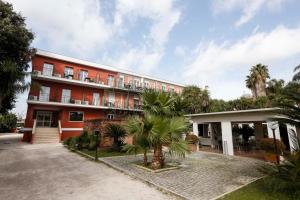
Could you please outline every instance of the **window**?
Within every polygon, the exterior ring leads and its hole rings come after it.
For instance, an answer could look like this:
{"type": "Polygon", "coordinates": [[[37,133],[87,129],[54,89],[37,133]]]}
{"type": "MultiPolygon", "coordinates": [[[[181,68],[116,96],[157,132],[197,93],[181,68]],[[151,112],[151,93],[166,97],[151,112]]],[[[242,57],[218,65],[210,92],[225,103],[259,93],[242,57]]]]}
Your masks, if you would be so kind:
{"type": "Polygon", "coordinates": [[[110,86],[114,86],[114,77],[111,75],[109,75],[108,78],[108,85],[110,86]]]}
{"type": "Polygon", "coordinates": [[[83,117],[84,113],[80,111],[72,111],[70,112],[69,113],[69,121],[83,121],[83,117]]]}
{"type": "Polygon", "coordinates": [[[119,88],[123,88],[124,86],[124,76],[122,75],[119,76],[118,86],[119,88]]]}
{"type": "Polygon", "coordinates": [[[112,120],[114,119],[114,115],[112,114],[108,114],[107,117],[107,119],[112,120]]]}
{"type": "Polygon", "coordinates": [[[85,80],[88,76],[88,71],[84,70],[81,70],[80,73],[80,79],[81,81],[85,81],[85,80]]]}
{"type": "Polygon", "coordinates": [[[174,87],[175,86],[170,86],[169,89],[170,87],[170,92],[173,93],[175,92],[174,87]]]}
{"type": "Polygon", "coordinates": [[[71,90],[67,89],[63,89],[62,91],[62,95],[61,102],[64,103],[70,103],[71,97],[71,90]]]}
{"type": "Polygon", "coordinates": [[[98,93],[93,93],[93,105],[98,106],[100,105],[100,94],[98,93]]]}
{"type": "Polygon", "coordinates": [[[44,62],[43,69],[43,75],[48,76],[52,76],[53,72],[53,68],[54,68],[53,64],[45,63],[44,62]]]}
{"type": "Polygon", "coordinates": [[[149,85],[149,81],[145,81],[144,83],[144,87],[147,88],[149,88],[150,84],[149,85]]]}
{"type": "Polygon", "coordinates": [[[115,96],[114,92],[109,92],[108,95],[108,106],[113,107],[115,102],[115,96]]]}
{"type": "Polygon", "coordinates": [[[65,67],[64,72],[64,76],[67,78],[73,78],[73,68],[69,67],[65,67]]]}
{"type": "Polygon", "coordinates": [[[164,84],[162,84],[162,91],[164,91],[165,93],[166,89],[166,85],[164,84]]]}
{"type": "Polygon", "coordinates": [[[50,87],[43,86],[42,85],[40,89],[39,100],[42,101],[49,101],[50,91],[50,87]]]}
{"type": "Polygon", "coordinates": [[[135,87],[139,87],[140,85],[140,81],[138,79],[134,79],[133,82],[133,83],[135,87]]]}

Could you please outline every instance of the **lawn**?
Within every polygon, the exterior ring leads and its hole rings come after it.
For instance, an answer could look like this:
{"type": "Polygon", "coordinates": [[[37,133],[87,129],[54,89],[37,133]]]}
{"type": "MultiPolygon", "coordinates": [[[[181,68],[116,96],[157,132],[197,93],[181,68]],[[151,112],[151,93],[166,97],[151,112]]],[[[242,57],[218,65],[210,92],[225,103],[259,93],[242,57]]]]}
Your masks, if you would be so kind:
{"type": "MultiPolygon", "coordinates": [[[[125,152],[118,152],[107,149],[100,149],[102,150],[98,150],[98,155],[99,159],[101,157],[105,157],[120,156],[131,155],[133,154],[129,154],[125,152]]],[[[93,157],[95,157],[95,151],[92,151],[85,149],[81,150],[80,151],[93,157]]]]}
{"type": "Polygon", "coordinates": [[[276,192],[272,192],[266,189],[264,185],[264,180],[261,179],[261,180],[256,181],[240,189],[229,194],[224,197],[219,199],[220,200],[293,200],[291,199],[295,200],[295,197],[294,199],[290,196],[289,195],[276,192]]]}

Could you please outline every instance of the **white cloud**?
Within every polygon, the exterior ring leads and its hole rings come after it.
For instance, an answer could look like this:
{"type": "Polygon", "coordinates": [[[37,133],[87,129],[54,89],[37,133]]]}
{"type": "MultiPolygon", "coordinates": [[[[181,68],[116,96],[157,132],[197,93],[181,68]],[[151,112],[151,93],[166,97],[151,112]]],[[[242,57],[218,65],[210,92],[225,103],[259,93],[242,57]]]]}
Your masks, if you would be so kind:
{"type": "Polygon", "coordinates": [[[276,11],[280,10],[285,0],[214,0],[212,6],[213,11],[216,15],[217,14],[224,12],[236,11],[237,10],[242,10],[242,16],[237,20],[235,24],[236,26],[240,26],[248,22],[257,15],[260,10],[265,9],[272,11],[276,11]]]}
{"type": "Polygon", "coordinates": [[[94,0],[67,0],[61,1],[55,0],[49,1],[29,0],[25,1],[21,0],[10,0],[9,2],[13,3],[14,8],[19,11],[27,18],[27,22],[29,26],[36,34],[37,41],[47,45],[48,50],[67,52],[76,55],[74,56],[83,55],[88,55],[93,54],[95,49],[103,46],[113,36],[114,30],[111,24],[107,23],[104,18],[100,14],[100,1],[94,0]]]}
{"type": "Polygon", "coordinates": [[[187,51],[186,47],[182,46],[176,46],[174,52],[175,55],[180,57],[184,57],[186,54],[186,49],[187,51]]]}
{"type": "MultiPolygon", "coordinates": [[[[300,41],[300,27],[294,28],[295,29],[279,26],[269,33],[263,32],[256,33],[248,37],[246,37],[235,42],[226,41],[218,45],[215,41],[211,41],[206,44],[200,44],[196,51],[196,53],[193,61],[185,68],[184,78],[190,82],[197,82],[201,81],[201,85],[213,85],[219,88],[223,86],[224,83],[216,84],[216,80],[219,81],[223,76],[223,80],[232,81],[233,75],[227,73],[248,69],[249,67],[258,63],[268,64],[282,61],[296,55],[300,55],[300,43],[294,41],[300,41]]],[[[240,92],[244,87],[244,83],[243,80],[236,86],[240,92]]],[[[230,95],[238,95],[236,93],[230,95]]],[[[219,96],[220,93],[216,95],[219,96]]]]}
{"type": "Polygon", "coordinates": [[[157,67],[164,53],[165,45],[169,38],[169,34],[173,28],[179,21],[181,13],[179,10],[174,7],[174,0],[155,1],[151,0],[140,1],[142,0],[119,0],[116,2],[115,25],[121,30],[121,34],[129,34],[126,29],[130,28],[130,23],[134,23],[138,19],[147,19],[151,21],[149,29],[149,33],[144,34],[139,46],[130,47],[125,51],[120,53],[120,55],[115,58],[109,58],[105,60],[111,64],[135,70],[142,71],[147,73],[157,67]]]}

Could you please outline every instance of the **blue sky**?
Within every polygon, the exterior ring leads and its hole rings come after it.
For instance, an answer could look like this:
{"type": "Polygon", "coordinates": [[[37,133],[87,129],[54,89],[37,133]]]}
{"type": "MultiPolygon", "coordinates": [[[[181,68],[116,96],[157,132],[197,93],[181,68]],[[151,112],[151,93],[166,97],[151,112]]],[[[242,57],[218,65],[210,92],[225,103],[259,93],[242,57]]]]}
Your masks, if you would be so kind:
{"type": "MultiPolygon", "coordinates": [[[[300,1],[296,0],[158,0],[66,0],[62,1],[54,0],[50,1],[34,0],[9,0],[17,11],[21,12],[26,18],[27,25],[35,34],[34,47],[69,56],[126,69],[186,84],[193,84],[202,87],[208,84],[213,98],[232,99],[251,92],[245,88],[244,80],[251,66],[260,63],[268,65],[272,78],[282,78],[288,81],[292,75],[293,68],[300,63],[300,16],[299,11],[300,1]]],[[[26,111],[26,93],[19,96],[15,111],[24,115],[26,111]]]]}

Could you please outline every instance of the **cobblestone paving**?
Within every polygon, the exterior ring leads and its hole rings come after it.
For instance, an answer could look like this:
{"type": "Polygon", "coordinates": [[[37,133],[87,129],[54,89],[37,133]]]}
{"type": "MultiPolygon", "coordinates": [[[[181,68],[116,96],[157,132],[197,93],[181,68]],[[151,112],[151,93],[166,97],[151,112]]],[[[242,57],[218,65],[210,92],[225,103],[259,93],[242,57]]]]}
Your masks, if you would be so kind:
{"type": "MultiPolygon", "coordinates": [[[[103,161],[117,168],[130,175],[155,184],[158,186],[173,192],[187,199],[207,200],[214,199],[223,194],[250,182],[261,176],[257,169],[260,166],[264,164],[264,162],[248,158],[236,157],[227,157],[222,155],[202,152],[198,152],[190,155],[184,159],[172,159],[172,162],[179,162],[181,167],[179,169],[156,173],[150,172],[136,167],[133,163],[142,162],[142,156],[126,156],[118,157],[102,158],[103,161]]],[[[170,157],[166,160],[170,161],[170,157]]]]}

